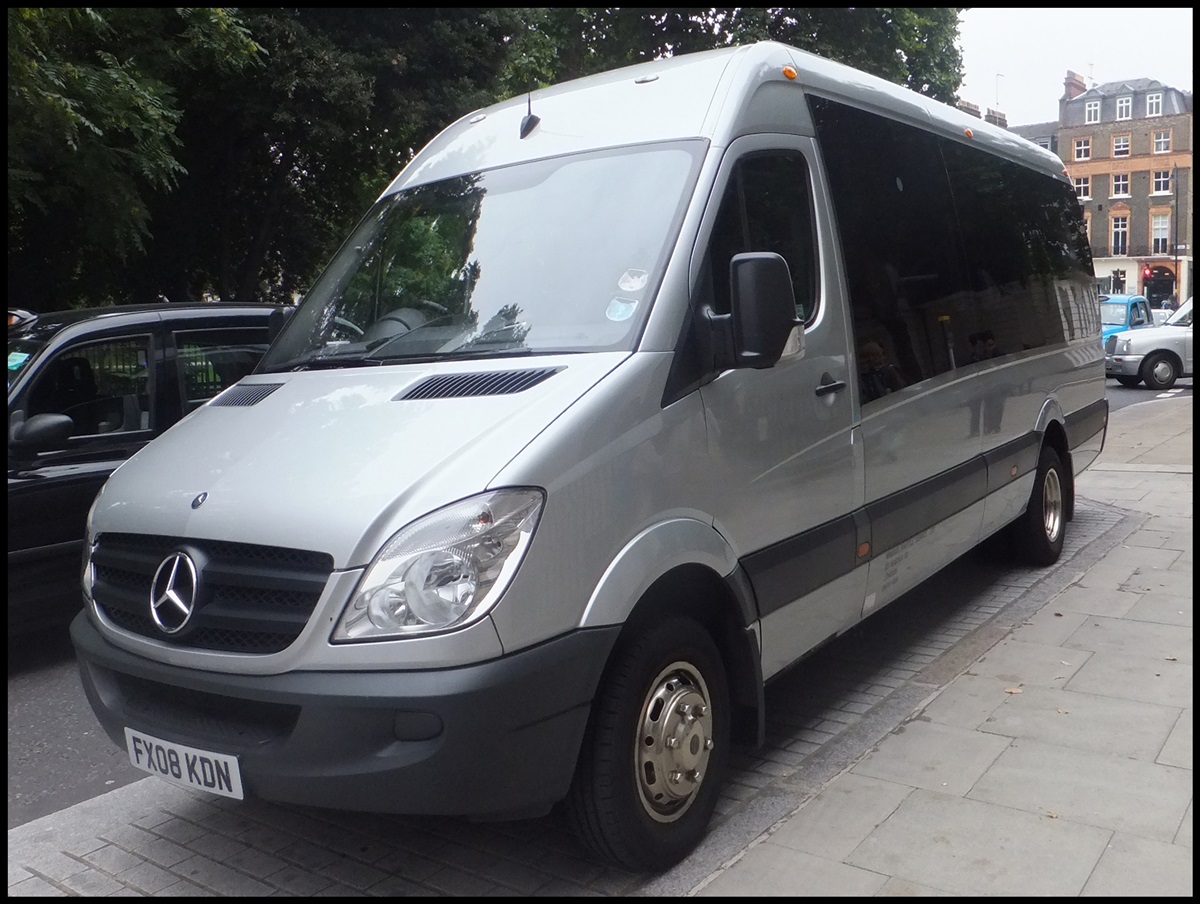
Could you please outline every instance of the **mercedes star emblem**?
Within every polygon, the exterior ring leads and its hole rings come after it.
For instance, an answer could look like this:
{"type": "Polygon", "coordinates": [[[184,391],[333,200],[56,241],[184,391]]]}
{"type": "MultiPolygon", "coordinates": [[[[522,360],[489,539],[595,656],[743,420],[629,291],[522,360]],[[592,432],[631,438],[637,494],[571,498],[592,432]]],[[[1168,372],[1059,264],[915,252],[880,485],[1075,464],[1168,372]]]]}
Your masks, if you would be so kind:
{"type": "Polygon", "coordinates": [[[150,596],[150,615],[160,630],[167,634],[175,634],[187,624],[194,611],[198,587],[198,579],[196,567],[190,556],[184,552],[175,552],[162,561],[154,575],[150,596]]]}

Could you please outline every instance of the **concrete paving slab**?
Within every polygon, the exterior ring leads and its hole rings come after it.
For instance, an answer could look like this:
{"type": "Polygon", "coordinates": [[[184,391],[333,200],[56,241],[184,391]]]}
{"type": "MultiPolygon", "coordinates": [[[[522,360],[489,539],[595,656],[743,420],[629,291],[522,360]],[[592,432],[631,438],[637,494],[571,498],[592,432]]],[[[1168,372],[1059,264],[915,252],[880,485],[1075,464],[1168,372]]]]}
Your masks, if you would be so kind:
{"type": "Polygon", "coordinates": [[[889,878],[885,875],[771,844],[769,839],[752,847],[735,863],[698,892],[698,896],[738,896],[873,896],[889,878]]]}
{"type": "Polygon", "coordinates": [[[1004,692],[1009,683],[1001,678],[964,674],[955,679],[923,709],[922,715],[933,722],[953,727],[974,729],[981,725],[1009,695],[1004,692]]]}
{"type": "Polygon", "coordinates": [[[1193,666],[1189,663],[1161,661],[1145,657],[1106,653],[1092,653],[1085,664],[1065,686],[1069,690],[1117,697],[1189,709],[1193,704],[1193,666]]]}
{"type": "Polygon", "coordinates": [[[1025,688],[1022,695],[1006,695],[1006,699],[978,729],[985,732],[1102,753],[1107,753],[1154,762],[1180,719],[1179,708],[1151,704],[1064,690],[1035,687],[1025,688]]]}
{"type": "Polygon", "coordinates": [[[986,654],[970,669],[970,673],[1001,678],[1013,686],[1029,686],[1062,687],[1083,667],[1090,655],[1087,651],[1068,651],[1058,646],[1024,643],[1010,639],[1000,643],[986,654]]]}
{"type": "Polygon", "coordinates": [[[1119,832],[1114,835],[1093,874],[1083,889],[1082,896],[1132,897],[1146,897],[1146,888],[1154,888],[1154,896],[1180,896],[1191,897],[1193,893],[1193,851],[1188,848],[1119,832]]]}
{"type": "Polygon", "coordinates": [[[1162,593],[1142,595],[1139,602],[1124,616],[1129,619],[1190,627],[1194,627],[1194,610],[1192,598],[1177,596],[1162,593]]]}
{"type": "Polygon", "coordinates": [[[1112,834],[1107,830],[920,789],[909,796],[894,814],[846,859],[848,863],[881,873],[945,889],[954,895],[979,896],[1077,895],[1083,888],[1112,834]]]}
{"type": "Polygon", "coordinates": [[[1008,746],[1008,739],[931,722],[922,717],[901,725],[853,767],[852,773],[954,795],[965,795],[1008,746]]]}
{"type": "Polygon", "coordinates": [[[1194,710],[1189,708],[1183,711],[1177,721],[1156,760],[1159,764],[1175,766],[1188,769],[1193,769],[1193,718],[1194,710]]]}
{"type": "Polygon", "coordinates": [[[889,879],[875,895],[877,897],[919,897],[954,896],[950,892],[913,882],[906,879],[893,878],[889,879]]]}
{"type": "Polygon", "coordinates": [[[1192,849],[1193,847],[1193,817],[1194,801],[1190,801],[1188,807],[1179,829],[1175,836],[1174,843],[1192,849]]]}
{"type": "Polygon", "coordinates": [[[1057,605],[1057,598],[1048,605],[1030,617],[1012,633],[1011,639],[1024,643],[1052,646],[1059,646],[1085,621],[1086,613],[1061,610],[1057,605]]]}
{"type": "Polygon", "coordinates": [[[770,835],[772,844],[832,860],[842,860],[888,817],[913,790],[911,786],[872,778],[849,772],[842,774],[770,835]]]}
{"type": "Polygon", "coordinates": [[[1054,600],[1053,605],[1058,611],[1099,615],[1118,618],[1122,617],[1140,601],[1142,595],[1120,590],[1109,590],[1076,586],[1067,589],[1054,600]]]}
{"type": "Polygon", "coordinates": [[[1143,657],[1157,661],[1192,663],[1193,632],[1191,628],[1125,619],[1116,619],[1095,615],[1087,621],[1062,645],[1067,648],[1134,657],[1143,657]]]}
{"type": "Polygon", "coordinates": [[[1189,596],[1194,588],[1190,568],[1182,571],[1166,570],[1140,570],[1121,583],[1121,589],[1144,594],[1151,593],[1178,596],[1189,596]]]}
{"type": "Polygon", "coordinates": [[[969,799],[999,804],[1037,814],[1057,814],[1058,819],[1125,832],[1169,842],[1173,840],[1192,795],[1192,774],[1188,770],[1029,740],[1017,740],[1010,745],[968,794],[969,799]]]}

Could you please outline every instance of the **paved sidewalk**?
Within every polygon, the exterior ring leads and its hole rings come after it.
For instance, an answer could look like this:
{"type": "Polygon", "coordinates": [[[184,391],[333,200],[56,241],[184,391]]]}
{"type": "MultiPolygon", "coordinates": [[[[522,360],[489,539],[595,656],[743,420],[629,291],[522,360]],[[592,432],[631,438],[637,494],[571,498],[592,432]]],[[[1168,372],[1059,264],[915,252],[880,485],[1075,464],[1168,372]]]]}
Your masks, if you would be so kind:
{"type": "Polygon", "coordinates": [[[699,895],[836,895],[1191,896],[1193,892],[1193,590],[1192,402],[1190,397],[1142,403],[1114,413],[1103,456],[1077,483],[1080,497],[1145,514],[1137,528],[1036,612],[1012,611],[1011,631],[919,707],[879,744],[701,884],[699,895]]]}
{"type": "Polygon", "coordinates": [[[1060,564],[1049,570],[1011,568],[977,555],[964,558],[773,684],[768,692],[767,747],[737,761],[709,836],[693,856],[660,877],[635,876],[594,864],[575,844],[559,815],[513,823],[471,823],[335,812],[211,798],[149,778],[9,831],[9,895],[589,895],[593,896],[832,895],[1192,895],[1192,400],[1178,395],[1115,411],[1102,459],[1078,481],[1080,499],[1060,564]]]}

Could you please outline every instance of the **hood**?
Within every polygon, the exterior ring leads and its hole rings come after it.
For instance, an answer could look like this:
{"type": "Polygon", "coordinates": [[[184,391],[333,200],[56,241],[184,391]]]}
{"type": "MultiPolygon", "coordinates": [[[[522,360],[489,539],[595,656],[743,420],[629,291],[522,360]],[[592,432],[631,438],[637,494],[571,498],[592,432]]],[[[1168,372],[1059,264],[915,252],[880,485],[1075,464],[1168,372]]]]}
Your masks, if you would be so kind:
{"type": "Polygon", "coordinates": [[[318,551],[332,554],[336,569],[364,566],[396,530],[431,510],[479,492],[542,430],[628,356],[624,352],[503,360],[393,366],[251,375],[179,422],[117,469],[101,491],[91,515],[93,530],[224,540],[318,551]],[[199,494],[208,494],[201,505],[192,507],[199,494]]]}

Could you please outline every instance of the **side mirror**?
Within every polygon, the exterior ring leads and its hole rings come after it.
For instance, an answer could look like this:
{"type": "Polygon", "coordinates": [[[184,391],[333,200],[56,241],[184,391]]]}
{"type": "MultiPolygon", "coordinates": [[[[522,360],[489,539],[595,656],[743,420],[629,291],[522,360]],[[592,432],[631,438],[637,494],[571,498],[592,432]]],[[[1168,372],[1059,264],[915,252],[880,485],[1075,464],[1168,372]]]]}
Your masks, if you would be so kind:
{"type": "Polygon", "coordinates": [[[731,277],[732,334],[736,366],[763,369],[772,367],[780,358],[797,328],[803,329],[803,322],[797,318],[795,300],[790,271],[784,258],[774,252],[753,252],[734,255],[731,262],[731,277]]]}
{"type": "Polygon", "coordinates": [[[288,307],[286,308],[273,310],[268,317],[268,342],[273,342],[280,333],[294,311],[296,307],[288,307]]]}
{"type": "Polygon", "coordinates": [[[9,430],[9,449],[18,459],[29,460],[41,453],[65,448],[70,437],[75,429],[75,423],[69,416],[60,414],[39,414],[25,419],[15,414],[9,430]]]}

